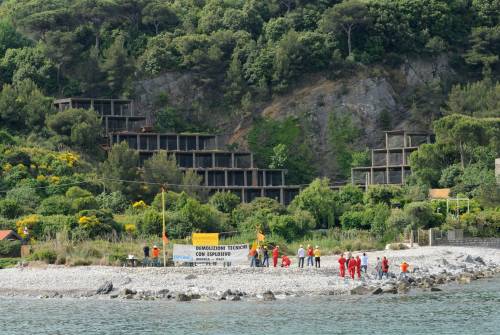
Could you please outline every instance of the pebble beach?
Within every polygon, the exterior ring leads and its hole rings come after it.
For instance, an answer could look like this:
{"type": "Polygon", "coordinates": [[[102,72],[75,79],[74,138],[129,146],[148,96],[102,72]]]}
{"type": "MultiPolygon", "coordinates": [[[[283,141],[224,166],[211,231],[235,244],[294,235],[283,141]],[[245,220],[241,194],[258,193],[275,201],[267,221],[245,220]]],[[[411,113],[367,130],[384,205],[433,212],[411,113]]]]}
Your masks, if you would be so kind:
{"type": "MultiPolygon", "coordinates": [[[[297,260],[292,257],[292,266],[288,268],[250,268],[247,264],[229,267],[209,266],[155,268],[134,268],[99,266],[70,267],[51,265],[37,265],[4,269],[0,270],[0,296],[26,296],[46,298],[56,298],[67,297],[78,298],[171,299],[181,301],[202,299],[226,300],[257,299],[272,300],[276,298],[295,296],[314,295],[404,293],[411,289],[432,289],[437,291],[439,286],[451,282],[466,283],[476,279],[493,276],[500,270],[500,250],[484,248],[450,247],[419,247],[410,249],[367,252],[369,259],[368,273],[360,280],[343,279],[339,277],[337,256],[323,256],[320,269],[309,267],[297,268],[297,260]],[[389,261],[392,278],[380,280],[375,277],[374,268],[376,257],[386,256],[389,261]],[[409,279],[399,280],[399,266],[404,260],[410,264],[409,279]]],[[[360,253],[353,252],[354,256],[360,253]]]]}

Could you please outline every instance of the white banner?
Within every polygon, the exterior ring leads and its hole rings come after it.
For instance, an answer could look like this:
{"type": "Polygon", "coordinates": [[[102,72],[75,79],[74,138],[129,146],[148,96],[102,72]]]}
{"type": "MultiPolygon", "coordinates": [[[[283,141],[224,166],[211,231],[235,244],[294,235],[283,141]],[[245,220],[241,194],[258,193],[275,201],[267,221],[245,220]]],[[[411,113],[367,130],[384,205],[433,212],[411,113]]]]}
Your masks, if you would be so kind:
{"type": "Polygon", "coordinates": [[[174,244],[173,251],[173,261],[176,262],[210,263],[222,263],[224,262],[239,263],[248,261],[249,248],[249,244],[233,245],[205,246],[198,246],[174,244]]]}

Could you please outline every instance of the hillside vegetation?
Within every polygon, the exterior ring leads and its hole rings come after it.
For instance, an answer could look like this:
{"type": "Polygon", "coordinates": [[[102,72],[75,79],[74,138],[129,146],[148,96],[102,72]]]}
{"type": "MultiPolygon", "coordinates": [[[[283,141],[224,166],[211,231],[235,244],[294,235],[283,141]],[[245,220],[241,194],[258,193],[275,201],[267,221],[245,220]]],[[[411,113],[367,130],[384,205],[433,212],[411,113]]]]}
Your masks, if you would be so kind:
{"type": "Polygon", "coordinates": [[[0,5],[0,228],[13,228],[22,234],[25,226],[36,241],[64,234],[75,241],[98,238],[113,239],[161,234],[160,184],[170,183],[167,201],[169,235],[182,239],[194,231],[239,231],[241,240],[251,240],[259,228],[273,241],[290,242],[304,237],[317,238],[310,233],[319,228],[362,231],[364,241],[390,241],[410,229],[436,227],[462,227],[472,234],[483,236],[500,234],[500,191],[493,172],[494,157],[500,157],[500,62],[500,2],[496,0],[347,0],[5,0],[0,5]],[[195,173],[180,174],[174,160],[161,153],[147,161],[143,170],[137,170],[138,155],[124,144],[116,145],[108,155],[100,149],[99,116],[93,111],[71,109],[57,113],[52,106],[53,98],[68,96],[117,97],[139,98],[139,85],[161,77],[173,88],[149,94],[147,108],[158,131],[203,131],[224,134],[246,134],[232,146],[249,146],[260,167],[288,168],[288,183],[310,185],[286,208],[269,199],[259,199],[250,204],[238,204],[238,199],[225,193],[208,198],[195,173]],[[436,132],[436,143],[425,145],[411,157],[413,176],[404,187],[374,186],[366,193],[348,185],[339,192],[329,190],[328,183],[348,179],[351,167],[369,164],[367,146],[377,146],[374,134],[401,125],[436,132]],[[451,187],[452,194],[472,198],[470,214],[460,205],[452,210],[455,216],[446,216],[444,203],[426,201],[428,187],[451,187]],[[446,67],[431,70],[431,79],[409,85],[409,79],[401,79],[401,69],[416,60],[424,62],[445,58],[446,67]],[[387,109],[364,99],[366,91],[393,106],[387,109]],[[318,80],[334,90],[309,94],[318,80]],[[333,100],[339,100],[338,108],[318,113],[333,100]],[[188,89],[176,90],[181,77],[188,89]],[[356,104],[364,107],[355,111],[349,108],[356,104]],[[286,113],[275,107],[286,104],[286,113]]]}

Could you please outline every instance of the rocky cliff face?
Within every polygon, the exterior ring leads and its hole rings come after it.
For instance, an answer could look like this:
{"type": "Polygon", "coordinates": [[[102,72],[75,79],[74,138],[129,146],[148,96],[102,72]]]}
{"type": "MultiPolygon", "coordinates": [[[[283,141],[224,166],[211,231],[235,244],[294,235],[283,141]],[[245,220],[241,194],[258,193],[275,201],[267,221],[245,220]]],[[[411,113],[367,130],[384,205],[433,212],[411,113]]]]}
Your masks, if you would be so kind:
{"type": "MultiPolygon", "coordinates": [[[[350,115],[354,124],[361,130],[362,135],[355,145],[360,148],[381,146],[383,136],[380,121],[383,113],[390,116],[391,129],[415,129],[415,125],[409,122],[409,113],[402,97],[407,96],[420,85],[425,85],[435,81],[441,81],[453,74],[446,57],[442,56],[431,60],[408,60],[397,69],[373,68],[360,70],[353,77],[334,80],[327,79],[327,74],[317,74],[309,78],[285,95],[276,97],[255,109],[255,116],[260,115],[277,119],[283,119],[289,117],[297,117],[303,122],[311,142],[320,173],[327,176],[331,175],[330,162],[326,161],[328,150],[328,121],[331,113],[340,113],[350,115]]],[[[207,124],[219,129],[225,134],[229,135],[229,141],[239,143],[242,147],[246,146],[245,137],[252,124],[253,117],[239,118],[229,111],[222,112],[216,108],[195,111],[192,106],[203,100],[210,99],[216,102],[220,94],[215,83],[206,83],[194,74],[186,74],[166,73],[159,77],[141,81],[136,84],[137,96],[145,109],[151,109],[151,101],[161,94],[167,95],[170,104],[189,113],[197,113],[196,118],[206,119],[207,124]]]]}

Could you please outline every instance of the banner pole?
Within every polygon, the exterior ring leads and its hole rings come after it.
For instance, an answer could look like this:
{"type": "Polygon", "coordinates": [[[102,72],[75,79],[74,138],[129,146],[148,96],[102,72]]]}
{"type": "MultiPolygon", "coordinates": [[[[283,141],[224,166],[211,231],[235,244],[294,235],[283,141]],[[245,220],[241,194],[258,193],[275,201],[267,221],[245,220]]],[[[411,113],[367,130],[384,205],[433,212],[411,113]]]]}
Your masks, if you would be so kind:
{"type": "Polygon", "coordinates": [[[162,185],[162,232],[163,252],[163,264],[165,268],[166,266],[166,243],[165,239],[166,233],[165,214],[165,189],[162,185]]]}

